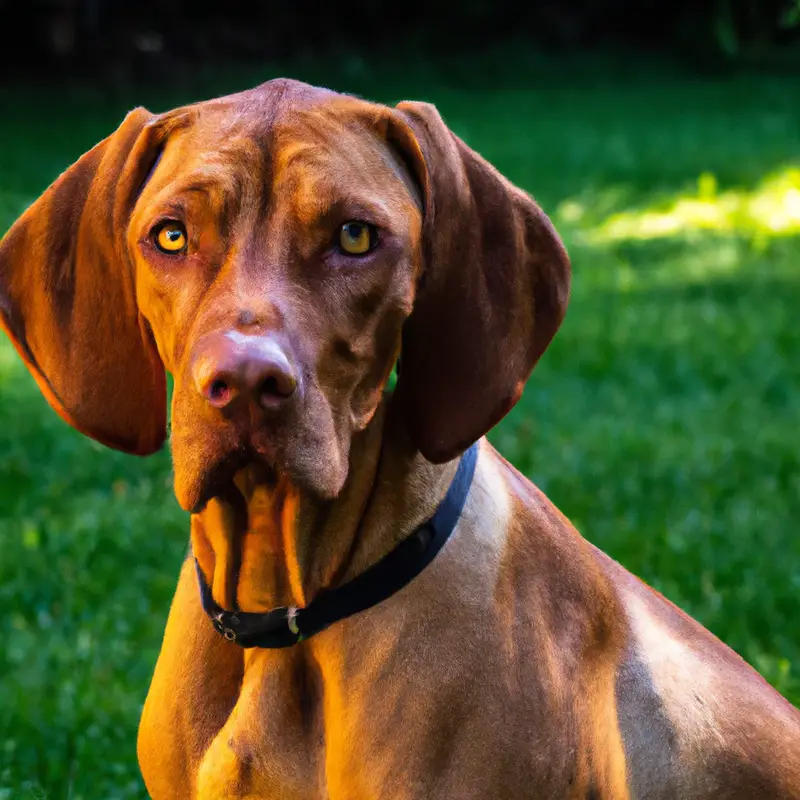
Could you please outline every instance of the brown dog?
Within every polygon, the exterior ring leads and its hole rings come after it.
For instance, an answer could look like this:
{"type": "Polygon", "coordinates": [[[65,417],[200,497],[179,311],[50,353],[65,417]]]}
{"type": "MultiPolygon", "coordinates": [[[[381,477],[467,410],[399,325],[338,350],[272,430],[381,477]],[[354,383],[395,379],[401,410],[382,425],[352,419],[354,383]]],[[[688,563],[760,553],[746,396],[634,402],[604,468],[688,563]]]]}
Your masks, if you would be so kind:
{"type": "Polygon", "coordinates": [[[332,587],[348,586],[440,510],[462,454],[514,405],[531,370],[557,330],[568,302],[570,275],[566,253],[543,211],[451,133],[432,106],[410,102],[391,109],[290,81],[273,81],[251,91],[155,116],[138,108],[115,133],[79,160],[24,214],[0,244],[0,320],[49,401],[68,422],[102,443],[141,455],[161,447],[166,429],[165,369],[173,374],[172,439],[177,497],[192,514],[192,559],[184,565],[140,729],[138,757],[153,798],[383,798],[800,798],[800,715],[736,655],[686,615],[583,540],[545,497],[483,441],[460,520],[445,547],[411,582],[359,614],[339,619],[304,641],[298,614],[332,587]],[[283,633],[298,643],[278,649],[241,647],[219,635],[201,606],[198,582],[224,636],[237,638],[238,612],[265,612],[284,605],[283,633]],[[393,397],[383,391],[401,352],[400,380],[393,397]]]}

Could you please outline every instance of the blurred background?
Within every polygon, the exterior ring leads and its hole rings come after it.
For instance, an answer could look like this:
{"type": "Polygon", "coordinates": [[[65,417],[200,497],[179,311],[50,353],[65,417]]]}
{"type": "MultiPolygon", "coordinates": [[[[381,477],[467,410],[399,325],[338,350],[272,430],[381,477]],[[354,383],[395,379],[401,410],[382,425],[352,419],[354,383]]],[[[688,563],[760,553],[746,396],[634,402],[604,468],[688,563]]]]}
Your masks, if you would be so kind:
{"type": "MultiPolygon", "coordinates": [[[[555,222],[574,260],[574,292],[565,325],[532,377],[522,402],[491,436],[499,449],[540,486],[588,538],[709,627],[795,703],[800,703],[800,29],[800,0],[571,0],[517,2],[480,0],[424,6],[354,0],[346,6],[306,2],[124,2],[120,0],[0,0],[0,234],[63,169],[118,125],[128,108],[142,104],[157,112],[287,75],[388,103],[410,98],[434,101],[454,131],[536,197],[555,222]]],[[[0,798],[145,798],[135,762],[135,732],[188,537],[188,521],[172,497],[169,454],[138,460],[106,450],[72,431],[55,418],[4,337],[0,352],[0,798]]]]}

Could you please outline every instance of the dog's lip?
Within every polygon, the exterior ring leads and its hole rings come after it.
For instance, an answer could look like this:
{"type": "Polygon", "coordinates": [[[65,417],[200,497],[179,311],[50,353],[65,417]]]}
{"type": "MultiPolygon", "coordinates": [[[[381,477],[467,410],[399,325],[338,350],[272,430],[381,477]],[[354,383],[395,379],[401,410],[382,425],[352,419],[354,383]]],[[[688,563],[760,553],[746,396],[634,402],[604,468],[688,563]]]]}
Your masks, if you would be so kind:
{"type": "Polygon", "coordinates": [[[216,465],[212,466],[202,480],[194,502],[188,510],[192,514],[200,514],[211,500],[224,495],[236,486],[236,477],[244,472],[252,470],[252,474],[258,475],[260,482],[273,482],[276,478],[276,468],[274,464],[274,449],[263,445],[258,447],[254,445],[232,452],[223,457],[216,465]]]}
{"type": "Polygon", "coordinates": [[[250,435],[249,450],[257,460],[266,461],[273,464],[277,453],[277,446],[274,438],[269,432],[261,430],[256,430],[250,435]]]}
{"type": "Polygon", "coordinates": [[[232,483],[235,475],[247,462],[243,455],[236,454],[236,457],[229,457],[212,467],[208,471],[202,478],[198,489],[188,510],[190,514],[200,514],[211,500],[223,494],[232,483]]]}

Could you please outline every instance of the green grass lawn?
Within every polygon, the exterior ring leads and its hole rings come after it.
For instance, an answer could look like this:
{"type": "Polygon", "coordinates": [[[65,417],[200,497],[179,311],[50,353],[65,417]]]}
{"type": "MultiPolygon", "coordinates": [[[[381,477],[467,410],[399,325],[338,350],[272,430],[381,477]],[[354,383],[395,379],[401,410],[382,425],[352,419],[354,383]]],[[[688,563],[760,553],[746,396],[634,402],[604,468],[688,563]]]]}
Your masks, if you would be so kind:
{"type": "MultiPolygon", "coordinates": [[[[342,66],[339,80],[306,66],[298,75],[388,102],[412,97],[434,101],[456,132],[539,199],[563,235],[574,261],[574,291],[568,318],[514,413],[492,434],[499,448],[543,489],[588,538],[692,614],[745,657],[795,703],[800,703],[800,118],[797,112],[800,81],[767,77],[691,78],[669,70],[556,63],[431,71],[366,70],[356,62],[342,66]]],[[[135,759],[135,732],[188,534],[188,521],[172,497],[168,453],[140,461],[104,449],[70,430],[51,412],[5,340],[0,356],[0,798],[145,798],[135,759]]],[[[0,233],[61,170],[116,126],[128,106],[142,102],[156,110],[258,82],[277,74],[267,69],[259,75],[216,77],[212,87],[137,92],[110,99],[89,91],[66,98],[53,94],[0,91],[0,233]]]]}

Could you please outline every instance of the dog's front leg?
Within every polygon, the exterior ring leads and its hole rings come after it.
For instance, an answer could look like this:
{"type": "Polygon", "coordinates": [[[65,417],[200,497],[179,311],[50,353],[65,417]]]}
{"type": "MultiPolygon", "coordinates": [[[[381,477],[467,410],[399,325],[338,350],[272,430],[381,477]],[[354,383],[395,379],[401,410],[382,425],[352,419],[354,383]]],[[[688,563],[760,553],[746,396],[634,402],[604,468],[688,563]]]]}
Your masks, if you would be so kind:
{"type": "Polygon", "coordinates": [[[243,651],[226,643],[211,626],[200,606],[193,563],[189,558],[183,564],[177,589],[172,604],[161,651],[141,718],[137,747],[140,767],[149,793],[156,800],[191,797],[197,767],[214,736],[223,726],[238,698],[243,666],[243,651]]]}

